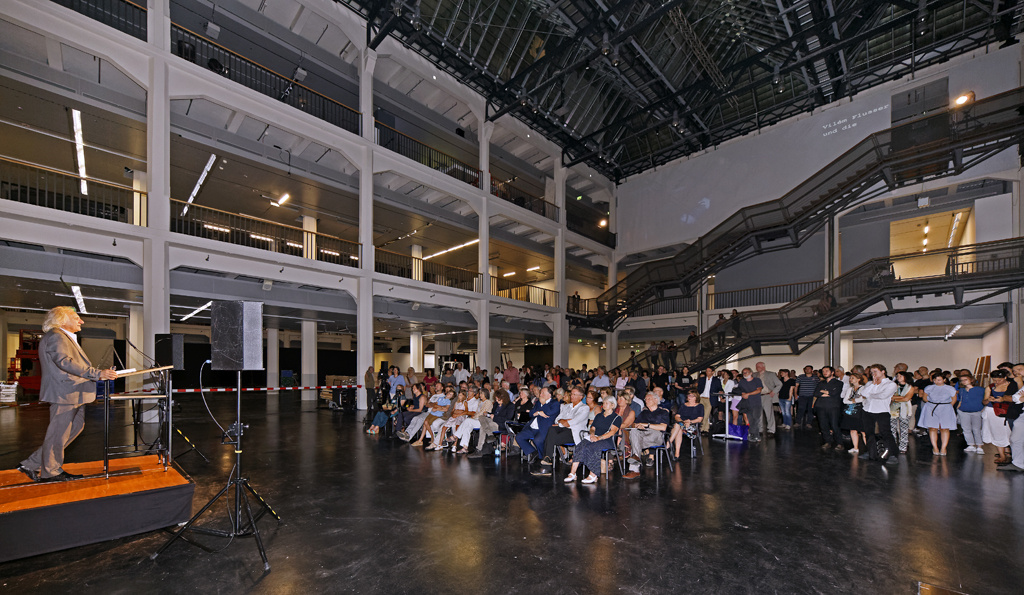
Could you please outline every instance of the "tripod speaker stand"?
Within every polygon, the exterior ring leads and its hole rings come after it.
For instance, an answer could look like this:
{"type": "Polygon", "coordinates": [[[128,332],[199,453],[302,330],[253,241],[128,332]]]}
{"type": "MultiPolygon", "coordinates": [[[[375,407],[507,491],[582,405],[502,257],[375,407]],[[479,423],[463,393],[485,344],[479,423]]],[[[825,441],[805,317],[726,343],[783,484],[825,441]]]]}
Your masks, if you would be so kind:
{"type": "Polygon", "coordinates": [[[227,301],[214,301],[211,310],[211,361],[213,370],[236,371],[236,422],[223,434],[222,443],[233,445],[236,458],[235,465],[225,486],[166,542],[151,558],[154,559],[187,530],[210,535],[229,538],[253,536],[264,564],[264,571],[270,571],[270,566],[257,523],[267,512],[280,522],[280,517],[255,490],[243,474],[242,461],[242,437],[246,427],[241,421],[242,370],[262,370],[262,322],[263,304],[259,302],[227,301]],[[230,530],[225,530],[193,527],[194,523],[221,498],[233,496],[233,514],[229,509],[230,530]],[[256,500],[255,514],[250,496],[256,500]]]}
{"type": "Polygon", "coordinates": [[[270,568],[264,545],[256,522],[268,513],[280,522],[280,517],[253,487],[242,472],[242,437],[245,427],[241,422],[241,371],[237,371],[236,420],[224,436],[223,443],[233,445],[236,458],[235,466],[225,486],[187,522],[176,531],[172,536],[158,551],[151,555],[151,559],[155,559],[186,531],[190,530],[198,533],[229,538],[253,536],[267,572],[270,568]],[[233,488],[233,514],[229,512],[231,526],[229,530],[194,527],[195,522],[220,499],[229,496],[233,488]],[[257,509],[255,513],[249,497],[255,498],[257,509]]]}

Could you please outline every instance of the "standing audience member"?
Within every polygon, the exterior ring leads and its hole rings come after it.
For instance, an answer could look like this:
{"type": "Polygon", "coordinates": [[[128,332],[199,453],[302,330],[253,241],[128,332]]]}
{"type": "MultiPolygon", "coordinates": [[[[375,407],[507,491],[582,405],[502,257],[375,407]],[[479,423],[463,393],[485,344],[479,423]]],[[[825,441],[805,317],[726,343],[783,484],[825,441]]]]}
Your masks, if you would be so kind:
{"type": "Polygon", "coordinates": [[[822,380],[816,386],[812,408],[819,421],[820,429],[823,441],[823,449],[834,449],[841,452],[844,448],[842,443],[839,425],[839,418],[841,410],[841,396],[844,384],[833,376],[833,368],[825,365],[821,370],[822,380]]]}
{"type": "Polygon", "coordinates": [[[859,453],[860,438],[864,436],[865,427],[863,408],[864,397],[859,393],[866,381],[864,375],[854,372],[850,376],[850,390],[844,392],[842,399],[845,407],[840,426],[842,430],[849,431],[852,444],[849,453],[854,454],[859,453]]]}
{"type": "Polygon", "coordinates": [[[984,407],[985,388],[974,386],[974,378],[970,372],[963,370],[959,376],[960,385],[957,391],[957,401],[960,405],[957,409],[957,416],[959,424],[962,428],[967,445],[964,452],[983,454],[983,445],[982,419],[984,407]]]}
{"type": "Polygon", "coordinates": [[[715,374],[713,368],[708,367],[698,381],[697,388],[700,394],[700,402],[705,408],[707,414],[701,424],[701,430],[705,435],[709,433],[711,415],[717,408],[716,406],[722,397],[723,389],[721,381],[715,374]]]}
{"type": "Polygon", "coordinates": [[[860,393],[864,398],[864,429],[867,435],[867,458],[874,460],[881,460],[887,464],[893,465],[898,464],[898,459],[895,455],[897,450],[897,446],[891,430],[890,405],[897,388],[894,382],[886,377],[886,368],[880,364],[873,364],[867,369],[872,378],[860,389],[860,393]],[[876,451],[876,427],[884,442],[884,448],[880,453],[876,451]]]}
{"type": "Polygon", "coordinates": [[[748,441],[756,443],[760,441],[760,434],[762,411],[762,393],[764,386],[759,378],[755,377],[751,368],[743,368],[742,376],[737,383],[740,390],[740,395],[745,403],[744,411],[748,417],[749,432],[748,441]]]}
{"type": "MultiPolygon", "coordinates": [[[[1008,464],[999,468],[1000,471],[1013,472],[1024,472],[1024,423],[1014,423],[1012,430],[1010,441],[1012,456],[1012,461],[1008,464]]],[[[1015,385],[1021,388],[1010,394],[1010,412],[1008,417],[1014,416],[1018,419],[1024,409],[1024,364],[1016,364],[1012,369],[1015,385]]]]}
{"type": "Polygon", "coordinates": [[[796,379],[790,369],[780,369],[779,376],[783,383],[778,395],[782,418],[782,429],[786,430],[790,430],[792,426],[792,406],[796,384],[796,379]]]}
{"type": "Polygon", "coordinates": [[[798,377],[796,389],[797,402],[796,404],[797,412],[794,424],[797,428],[802,427],[807,430],[812,429],[814,398],[819,380],[812,366],[807,365],[803,368],[804,374],[798,377]]]}
{"type": "Polygon", "coordinates": [[[993,445],[997,447],[995,458],[996,464],[1008,464],[1011,460],[1006,450],[1009,445],[1010,429],[1004,415],[1008,409],[1006,401],[1014,394],[1010,389],[1008,374],[1004,370],[996,369],[990,374],[993,384],[987,389],[983,401],[986,406],[982,419],[983,423],[982,430],[984,443],[993,445]]]}
{"type": "Polygon", "coordinates": [[[776,431],[776,422],[774,414],[774,405],[780,402],[780,394],[783,384],[782,380],[773,372],[766,370],[765,362],[757,362],[755,366],[756,370],[756,377],[763,383],[762,400],[762,406],[764,417],[766,421],[765,429],[766,437],[773,438],[776,431]]]}
{"type": "Polygon", "coordinates": [[[895,373],[895,381],[898,389],[892,400],[890,408],[891,425],[893,434],[898,437],[898,446],[900,454],[905,454],[908,450],[910,430],[910,422],[913,412],[911,401],[917,389],[913,384],[913,375],[904,369],[895,373]]]}
{"type": "Polygon", "coordinates": [[[946,379],[942,372],[937,370],[931,374],[932,384],[926,387],[922,414],[919,421],[920,426],[928,429],[929,435],[933,450],[933,455],[946,456],[950,430],[955,430],[957,425],[954,407],[957,395],[956,391],[953,387],[946,384],[946,379]],[[938,436],[941,431],[941,449],[938,443],[938,436]]]}

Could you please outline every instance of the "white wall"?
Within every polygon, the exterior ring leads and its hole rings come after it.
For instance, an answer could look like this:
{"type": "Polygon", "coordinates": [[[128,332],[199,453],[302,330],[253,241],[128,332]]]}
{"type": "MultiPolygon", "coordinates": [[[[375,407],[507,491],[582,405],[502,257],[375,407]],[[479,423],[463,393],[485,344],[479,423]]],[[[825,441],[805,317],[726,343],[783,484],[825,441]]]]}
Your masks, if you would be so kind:
{"type": "Polygon", "coordinates": [[[570,341],[568,350],[569,358],[568,366],[575,369],[579,369],[585,362],[588,368],[593,368],[604,364],[604,351],[597,346],[591,345],[584,345],[570,341]]]}
{"type": "Polygon", "coordinates": [[[958,339],[954,338],[947,341],[940,340],[906,341],[867,343],[855,343],[854,352],[852,359],[853,363],[867,366],[873,363],[880,363],[886,366],[890,372],[895,364],[901,362],[907,363],[912,370],[924,365],[931,369],[939,367],[945,370],[964,368],[973,370],[978,357],[984,355],[993,355],[993,363],[996,363],[996,354],[986,354],[982,339],[958,339]]]}
{"type": "Polygon", "coordinates": [[[975,201],[973,216],[974,222],[974,233],[978,243],[1006,239],[1013,237],[1013,210],[1011,193],[979,199],[975,201]]]}
{"type": "Polygon", "coordinates": [[[991,355],[991,368],[993,369],[1000,363],[1009,359],[1009,325],[1002,324],[985,335],[982,339],[982,346],[981,355],[991,355]]]}
{"type": "MultiPolygon", "coordinates": [[[[618,252],[629,253],[695,239],[744,206],[778,198],[871,134],[890,127],[890,98],[895,92],[918,86],[930,80],[948,76],[950,93],[955,96],[970,89],[981,99],[1020,86],[1020,45],[986,54],[985,48],[918,73],[914,79],[891,83],[829,105],[815,113],[794,118],[768,129],[723,144],[700,155],[684,159],[629,179],[618,188],[619,209],[618,232],[618,252]]],[[[966,173],[969,180],[985,173],[1018,168],[1016,151],[1007,151],[966,173]]]]}

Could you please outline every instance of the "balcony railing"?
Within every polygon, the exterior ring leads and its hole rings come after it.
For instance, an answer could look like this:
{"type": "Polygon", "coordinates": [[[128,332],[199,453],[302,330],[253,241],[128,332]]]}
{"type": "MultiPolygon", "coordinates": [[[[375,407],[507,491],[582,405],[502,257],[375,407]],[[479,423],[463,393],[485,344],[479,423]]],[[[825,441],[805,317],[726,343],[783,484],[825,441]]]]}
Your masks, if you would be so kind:
{"type": "Polygon", "coordinates": [[[375,249],[375,268],[376,272],[425,282],[446,287],[478,292],[482,290],[480,274],[466,269],[448,266],[414,257],[384,250],[375,249]]]}
{"type": "Polygon", "coordinates": [[[509,183],[496,181],[492,177],[491,184],[491,194],[508,202],[510,202],[554,221],[558,221],[559,217],[559,209],[556,205],[516,187],[509,183]]]}
{"type": "Polygon", "coordinates": [[[375,120],[376,134],[376,143],[380,146],[402,155],[416,162],[473,186],[479,186],[480,170],[473,167],[445,153],[427,145],[380,122],[375,120]]]}
{"type": "Polygon", "coordinates": [[[805,294],[818,288],[822,285],[822,281],[811,281],[805,282],[711,293],[707,297],[707,309],[726,309],[784,303],[788,303],[795,300],[805,294]]]}
{"type": "Polygon", "coordinates": [[[568,202],[566,206],[566,226],[569,230],[599,242],[612,248],[616,247],[616,235],[609,230],[608,215],[589,207],[580,206],[573,202],[568,202]],[[601,225],[602,219],[606,224],[601,225]]]}
{"type": "Polygon", "coordinates": [[[641,307],[631,314],[631,317],[664,315],[693,312],[697,311],[697,300],[695,296],[677,296],[658,301],[641,307]]]}
{"type": "Polygon", "coordinates": [[[188,205],[183,201],[171,200],[171,215],[170,230],[177,233],[220,241],[334,264],[359,267],[360,244],[338,238],[239,214],[230,213],[207,207],[188,205]]]}
{"type": "Polygon", "coordinates": [[[104,219],[146,226],[146,194],[130,187],[90,178],[83,178],[78,175],[0,156],[0,195],[4,199],[104,219]]]}
{"type": "MultiPolygon", "coordinates": [[[[144,41],[147,39],[147,16],[145,7],[128,0],[51,0],[55,3],[144,41]]],[[[145,0],[140,0],[143,4],[145,0]]]]}
{"type": "Polygon", "coordinates": [[[338,127],[358,135],[361,128],[360,112],[321,94],[288,77],[282,75],[212,41],[172,23],[171,30],[171,49],[175,55],[209,69],[233,81],[338,127]]]}
{"type": "Polygon", "coordinates": [[[520,283],[497,277],[491,277],[491,293],[495,296],[546,306],[559,307],[559,292],[531,285],[520,283]]]}

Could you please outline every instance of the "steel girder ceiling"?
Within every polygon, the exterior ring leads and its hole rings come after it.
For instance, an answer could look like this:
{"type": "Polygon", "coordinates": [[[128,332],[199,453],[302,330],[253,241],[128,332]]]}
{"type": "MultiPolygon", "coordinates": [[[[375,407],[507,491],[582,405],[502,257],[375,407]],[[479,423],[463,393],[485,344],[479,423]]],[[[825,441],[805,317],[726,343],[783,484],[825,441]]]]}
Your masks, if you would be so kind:
{"type": "Polygon", "coordinates": [[[338,0],[367,18],[367,44],[374,48],[390,33],[488,98],[488,119],[512,114],[563,147],[563,164],[587,163],[615,181],[899,77],[989,43],[1011,40],[1020,28],[1022,3],[1017,0],[418,0],[338,0]]]}

